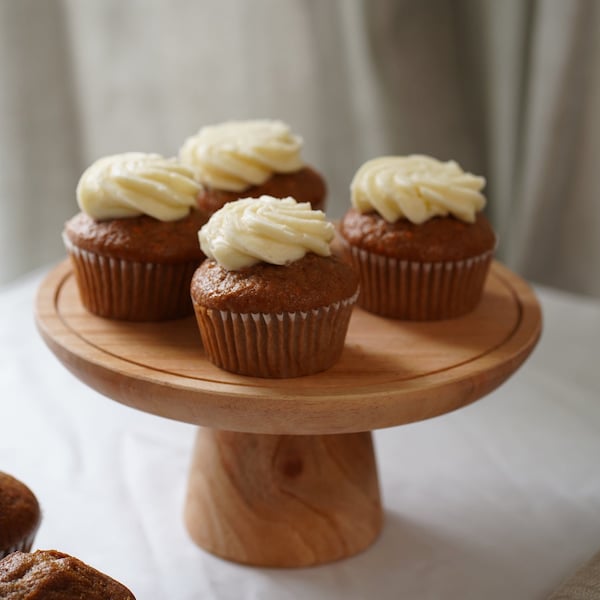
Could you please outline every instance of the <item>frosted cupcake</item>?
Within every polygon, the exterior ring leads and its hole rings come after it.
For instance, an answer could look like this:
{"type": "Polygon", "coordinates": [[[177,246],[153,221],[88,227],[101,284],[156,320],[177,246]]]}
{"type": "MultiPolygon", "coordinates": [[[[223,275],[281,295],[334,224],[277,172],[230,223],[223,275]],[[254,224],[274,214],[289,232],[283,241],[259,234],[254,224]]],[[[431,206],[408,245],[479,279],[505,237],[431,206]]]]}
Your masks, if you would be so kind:
{"type": "Polygon", "coordinates": [[[482,211],[485,205],[485,198],[481,192],[485,184],[485,179],[466,172],[454,161],[442,162],[428,156],[413,155],[404,157],[390,156],[373,159],[362,165],[351,182],[351,208],[341,220],[340,231],[345,253],[360,275],[361,292],[358,302],[362,308],[382,316],[410,320],[433,320],[457,317],[472,311],[479,303],[496,244],[496,236],[482,211]]]}
{"type": "Polygon", "coordinates": [[[341,260],[331,255],[330,243],[334,235],[334,229],[321,211],[312,210],[309,203],[298,203],[292,198],[280,199],[264,196],[258,199],[248,198],[227,204],[213,215],[199,233],[201,247],[208,258],[197,270],[191,283],[191,294],[202,339],[208,359],[223,369],[244,375],[273,378],[302,376],[322,371],[332,366],[339,358],[343,348],[351,312],[357,296],[357,278],[352,268],[341,260]]]}
{"type": "Polygon", "coordinates": [[[189,297],[189,286],[194,270],[205,257],[197,244],[197,230],[207,221],[207,215],[197,208],[196,198],[201,188],[193,168],[155,154],[128,153],[99,159],[84,172],[77,187],[77,201],[82,211],[66,223],[62,237],[72,262],[82,302],[90,312],[102,317],[134,321],[158,321],[183,317],[194,313],[189,297]]]}
{"type": "Polygon", "coordinates": [[[313,209],[323,209],[325,204],[326,186],[324,179],[315,169],[305,164],[301,156],[302,139],[291,131],[288,125],[278,120],[261,120],[231,121],[204,127],[195,135],[187,138],[178,155],[181,161],[197,169],[203,188],[198,196],[199,207],[211,214],[227,203],[238,199],[266,195],[278,198],[293,197],[299,202],[309,202],[313,209]]]}

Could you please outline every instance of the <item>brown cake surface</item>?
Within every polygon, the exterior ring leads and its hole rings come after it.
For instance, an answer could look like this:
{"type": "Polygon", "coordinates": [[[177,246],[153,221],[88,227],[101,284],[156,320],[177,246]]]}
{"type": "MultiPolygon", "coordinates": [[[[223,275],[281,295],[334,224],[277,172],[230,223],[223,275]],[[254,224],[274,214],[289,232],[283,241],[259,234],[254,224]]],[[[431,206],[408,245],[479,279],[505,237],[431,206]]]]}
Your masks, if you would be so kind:
{"type": "Polygon", "coordinates": [[[41,521],[41,511],[37,500],[34,494],[25,484],[8,474],[0,472],[0,558],[10,551],[18,548],[28,550],[41,521]]]}
{"type": "Polygon", "coordinates": [[[135,600],[133,594],[122,584],[71,556],[54,550],[39,551],[32,553],[16,552],[0,561],[0,598],[8,600],[135,600]]]}
{"type": "Polygon", "coordinates": [[[356,291],[358,283],[357,276],[352,268],[335,256],[323,257],[309,252],[300,260],[281,266],[262,263],[237,271],[229,271],[211,259],[206,260],[197,270],[192,280],[191,291],[192,299],[207,308],[242,313],[274,313],[304,311],[326,306],[338,301],[350,298],[356,291]]]}
{"type": "Polygon", "coordinates": [[[81,249],[113,258],[131,261],[167,264],[203,260],[204,256],[199,247],[197,232],[207,220],[208,216],[202,210],[192,210],[188,216],[176,221],[164,222],[145,215],[136,217],[96,221],[81,211],[65,224],[65,234],[70,242],[81,249]]]}
{"type": "Polygon", "coordinates": [[[352,207],[346,214],[339,225],[342,238],[352,245],[376,254],[398,259],[423,262],[455,261],[480,255],[493,249],[496,242],[496,236],[487,218],[479,211],[474,223],[469,223],[450,216],[433,218],[421,224],[415,224],[403,217],[394,223],[388,222],[375,212],[362,214],[352,207]]]}
{"type": "Polygon", "coordinates": [[[310,202],[313,209],[320,210],[324,209],[326,193],[326,185],[322,176],[312,168],[306,166],[298,171],[291,173],[276,173],[262,184],[250,187],[240,192],[228,191],[207,187],[200,191],[198,198],[198,204],[200,208],[210,214],[215,212],[227,203],[241,198],[256,197],[267,195],[278,198],[293,197],[299,202],[310,202]]]}

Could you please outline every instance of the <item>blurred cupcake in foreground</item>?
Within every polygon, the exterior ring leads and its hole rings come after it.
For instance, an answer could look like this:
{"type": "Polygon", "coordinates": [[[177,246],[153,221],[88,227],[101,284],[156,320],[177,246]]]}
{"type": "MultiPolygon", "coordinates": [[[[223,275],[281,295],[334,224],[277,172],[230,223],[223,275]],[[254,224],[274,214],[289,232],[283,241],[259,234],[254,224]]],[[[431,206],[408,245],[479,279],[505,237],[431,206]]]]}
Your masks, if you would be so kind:
{"type": "Polygon", "coordinates": [[[0,471],[0,558],[16,551],[28,552],[30,550],[41,521],[41,511],[37,500],[34,494],[25,484],[8,474],[0,471]]]}
{"type": "Polygon", "coordinates": [[[189,286],[193,272],[204,257],[197,243],[197,230],[207,221],[207,216],[197,208],[196,198],[201,188],[193,168],[156,154],[127,153],[99,159],[84,172],[77,187],[77,201],[82,211],[66,223],[62,239],[71,258],[82,302],[90,312],[102,317],[134,321],[158,321],[183,317],[193,313],[189,295],[189,286]]]}
{"type": "Polygon", "coordinates": [[[179,156],[181,161],[197,169],[203,188],[198,197],[199,206],[211,214],[227,203],[238,199],[267,195],[278,198],[293,197],[299,202],[309,202],[313,209],[325,209],[326,185],[322,176],[312,167],[305,165],[301,157],[302,139],[291,132],[289,126],[279,120],[261,120],[231,121],[204,127],[195,135],[188,138],[180,149],[179,156]]]}
{"type": "Polygon", "coordinates": [[[330,243],[334,235],[334,228],[321,211],[312,210],[309,203],[298,203],[292,198],[278,199],[265,195],[257,199],[249,198],[227,204],[213,215],[199,233],[201,246],[208,258],[197,270],[192,280],[191,294],[204,347],[210,361],[225,370],[245,375],[270,378],[295,377],[323,371],[333,365],[341,355],[352,309],[357,297],[357,278],[352,268],[341,260],[331,255],[330,243]]]}
{"type": "Polygon", "coordinates": [[[481,192],[486,179],[464,172],[455,161],[441,162],[428,156],[413,155],[405,157],[389,156],[373,159],[362,165],[351,182],[351,208],[340,222],[340,231],[345,253],[360,275],[361,294],[357,303],[364,309],[383,316],[409,320],[434,320],[458,317],[471,311],[479,304],[496,243],[496,237],[488,221],[481,211],[485,205],[485,199],[481,192]]]}
{"type": "Polygon", "coordinates": [[[6,600],[32,600],[36,599],[55,600],[135,600],[134,595],[122,584],[73,557],[55,550],[39,550],[33,553],[16,552],[0,561],[0,597],[6,600]]]}

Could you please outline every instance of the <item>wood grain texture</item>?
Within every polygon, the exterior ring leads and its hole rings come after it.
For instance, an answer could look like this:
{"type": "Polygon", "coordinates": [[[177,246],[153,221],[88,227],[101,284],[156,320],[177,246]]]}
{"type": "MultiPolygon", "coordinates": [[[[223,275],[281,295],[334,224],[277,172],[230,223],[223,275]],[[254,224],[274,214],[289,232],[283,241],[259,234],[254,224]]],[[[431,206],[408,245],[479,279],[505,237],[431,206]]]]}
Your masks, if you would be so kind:
{"type": "Polygon", "coordinates": [[[195,542],[207,550],[226,559],[246,564],[270,567],[303,567],[334,561],[356,554],[371,545],[381,530],[382,513],[371,433],[362,433],[320,436],[259,435],[199,429],[190,473],[185,515],[187,528],[195,542]]]}
{"type": "Polygon", "coordinates": [[[36,303],[36,321],[41,334],[53,352],[77,377],[108,397],[138,409],[174,419],[223,430],[275,434],[324,434],[357,432],[398,425],[436,416],[473,402],[497,387],[521,365],[535,346],[541,331],[541,312],[536,297],[526,282],[497,262],[493,263],[479,307],[467,316],[445,321],[413,323],[382,318],[355,308],[340,361],[329,370],[312,376],[278,380],[247,377],[222,371],[206,360],[194,318],[160,323],[128,323],[101,319],[86,312],[79,299],[70,265],[66,260],[53,270],[40,287],[36,303]]]}
{"type": "Polygon", "coordinates": [[[199,545],[222,557],[247,564],[282,567],[315,565],[347,557],[368,547],[380,532],[382,515],[370,430],[434,417],[477,400],[507,379],[531,353],[541,333],[541,312],[536,297],[527,283],[498,263],[493,263],[480,305],[470,314],[454,320],[413,323],[386,319],[355,308],[340,361],[324,373],[292,379],[261,379],[236,375],[219,369],[206,360],[194,318],[151,324],[117,322],[92,316],[81,306],[70,265],[66,260],[50,273],[40,287],[36,303],[36,325],[50,349],[78,378],[113,399],[146,412],[213,428],[199,430],[191,467],[185,517],[190,534],[199,545]]]}

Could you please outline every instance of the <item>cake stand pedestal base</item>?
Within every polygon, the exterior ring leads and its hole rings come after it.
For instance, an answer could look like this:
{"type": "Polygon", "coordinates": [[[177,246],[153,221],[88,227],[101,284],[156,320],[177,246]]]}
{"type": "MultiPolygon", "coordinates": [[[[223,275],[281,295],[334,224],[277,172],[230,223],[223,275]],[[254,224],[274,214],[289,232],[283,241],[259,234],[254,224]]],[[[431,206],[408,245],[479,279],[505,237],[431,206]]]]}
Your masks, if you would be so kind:
{"type": "Polygon", "coordinates": [[[204,549],[223,558],[245,564],[267,567],[302,567],[326,563],[353,555],[371,546],[382,528],[382,510],[371,432],[329,435],[269,435],[231,432],[199,428],[192,459],[185,510],[185,521],[192,539],[204,549]]]}
{"type": "Polygon", "coordinates": [[[498,262],[492,264],[479,306],[461,318],[435,322],[407,322],[385,318],[354,308],[341,358],[327,372],[291,379],[242,377],[219,369],[206,358],[194,318],[152,323],[126,322],[99,318],[83,308],[70,262],[66,260],[50,272],[38,291],[35,322],[50,349],[78,378],[109,398],[149,413],[201,426],[192,458],[184,517],[190,534],[201,547],[221,557],[244,564],[273,567],[298,567],[316,565],[352,556],[372,545],[382,527],[382,513],[371,431],[439,416],[476,401],[495,389],[520,367],[539,339],[542,323],[540,305],[528,284],[498,262]]]}

